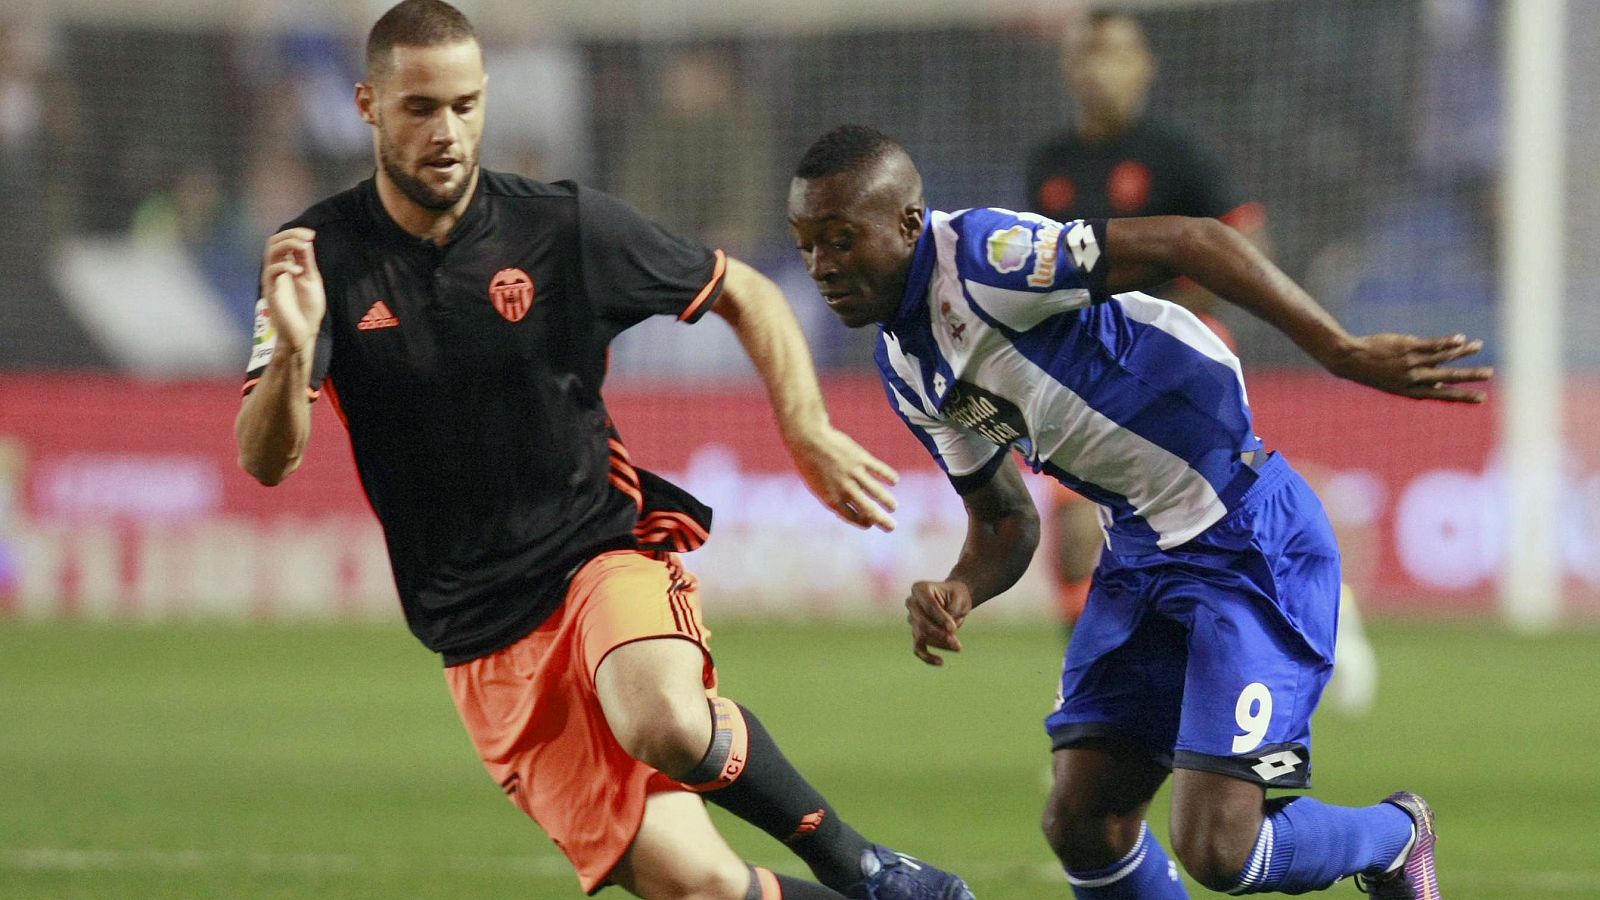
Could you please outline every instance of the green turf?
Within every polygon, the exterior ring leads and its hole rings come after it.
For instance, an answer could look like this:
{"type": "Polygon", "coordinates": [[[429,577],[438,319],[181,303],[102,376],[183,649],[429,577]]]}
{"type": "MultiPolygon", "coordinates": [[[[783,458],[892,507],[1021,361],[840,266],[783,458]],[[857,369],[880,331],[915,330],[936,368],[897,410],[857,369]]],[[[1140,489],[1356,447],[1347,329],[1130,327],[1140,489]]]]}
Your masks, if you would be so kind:
{"type": "MultiPolygon", "coordinates": [[[[397,627],[361,626],[254,628],[211,626],[124,627],[28,624],[0,621],[0,898],[350,898],[579,897],[575,882],[552,846],[510,806],[480,768],[450,706],[436,662],[397,627]]],[[[982,900],[1067,897],[1035,826],[1048,753],[1037,722],[1051,704],[1059,658],[1055,630],[978,623],[966,633],[967,653],[942,671],[916,663],[899,628],[776,626],[724,622],[716,639],[725,690],[759,712],[799,766],[863,832],[966,873],[982,900]]],[[[1600,769],[1590,759],[1600,740],[1600,634],[1589,632],[1526,640],[1484,627],[1382,627],[1374,634],[1384,668],[1379,709],[1359,723],[1325,715],[1316,725],[1317,794],[1330,802],[1369,803],[1398,786],[1421,790],[1440,811],[1442,883],[1451,900],[1600,897],[1600,769]]],[[[755,861],[798,872],[783,850],[749,828],[718,815],[736,847],[755,861]]]]}

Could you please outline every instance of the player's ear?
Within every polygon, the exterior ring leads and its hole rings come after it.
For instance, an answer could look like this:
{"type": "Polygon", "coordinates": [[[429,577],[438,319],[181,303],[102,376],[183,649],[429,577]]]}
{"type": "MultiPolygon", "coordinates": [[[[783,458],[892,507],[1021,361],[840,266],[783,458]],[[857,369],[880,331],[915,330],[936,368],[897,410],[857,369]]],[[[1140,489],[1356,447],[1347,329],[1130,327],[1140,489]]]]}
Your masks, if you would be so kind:
{"type": "Polygon", "coordinates": [[[921,204],[913,204],[903,208],[900,218],[900,227],[903,238],[909,243],[915,244],[919,239],[923,230],[925,211],[921,204]]]}
{"type": "Polygon", "coordinates": [[[373,108],[375,100],[374,87],[368,82],[361,82],[355,85],[354,99],[361,119],[369,125],[377,125],[373,108]]]}

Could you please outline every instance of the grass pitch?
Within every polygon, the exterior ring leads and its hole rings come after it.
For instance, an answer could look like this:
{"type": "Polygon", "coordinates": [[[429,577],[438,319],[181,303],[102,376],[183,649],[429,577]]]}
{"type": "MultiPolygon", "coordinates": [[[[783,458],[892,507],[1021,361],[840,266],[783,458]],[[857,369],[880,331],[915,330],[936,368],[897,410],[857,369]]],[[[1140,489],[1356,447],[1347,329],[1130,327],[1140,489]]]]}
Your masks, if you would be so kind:
{"type": "MultiPolygon", "coordinates": [[[[481,769],[450,705],[437,662],[398,626],[90,626],[0,622],[0,898],[580,898],[574,877],[550,843],[510,805],[481,769]]],[[[1029,900],[1070,895],[1036,829],[1048,755],[1040,720],[1052,701],[1061,648],[1055,627],[987,626],[980,618],[963,631],[967,651],[940,671],[914,661],[902,626],[784,626],[724,622],[714,640],[725,690],[758,712],[799,766],[864,834],[966,874],[981,900],[1029,900]]],[[[1442,885],[1451,900],[1600,897],[1600,768],[1592,763],[1600,734],[1600,634],[1591,630],[1537,639],[1514,637],[1485,626],[1390,625],[1374,633],[1383,669],[1378,710],[1360,721],[1324,713],[1315,727],[1316,795],[1332,803],[1370,803],[1400,786],[1424,793],[1439,811],[1442,885]]],[[[717,811],[724,833],[750,860],[801,875],[798,864],[771,840],[717,811]]],[[[1164,837],[1164,804],[1152,816],[1164,837]]],[[[1344,884],[1329,896],[1357,896],[1344,884]]]]}

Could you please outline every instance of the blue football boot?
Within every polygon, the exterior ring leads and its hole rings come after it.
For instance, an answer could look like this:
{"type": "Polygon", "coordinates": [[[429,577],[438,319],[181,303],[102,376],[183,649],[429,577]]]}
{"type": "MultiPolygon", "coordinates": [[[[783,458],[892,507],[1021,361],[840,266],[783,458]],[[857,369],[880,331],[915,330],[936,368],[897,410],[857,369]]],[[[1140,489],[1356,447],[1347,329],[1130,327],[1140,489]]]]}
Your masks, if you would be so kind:
{"type": "Polygon", "coordinates": [[[848,890],[845,895],[852,900],[974,900],[974,895],[965,882],[956,875],[942,871],[920,860],[879,845],[873,845],[863,853],[861,865],[864,878],[848,890]]]}

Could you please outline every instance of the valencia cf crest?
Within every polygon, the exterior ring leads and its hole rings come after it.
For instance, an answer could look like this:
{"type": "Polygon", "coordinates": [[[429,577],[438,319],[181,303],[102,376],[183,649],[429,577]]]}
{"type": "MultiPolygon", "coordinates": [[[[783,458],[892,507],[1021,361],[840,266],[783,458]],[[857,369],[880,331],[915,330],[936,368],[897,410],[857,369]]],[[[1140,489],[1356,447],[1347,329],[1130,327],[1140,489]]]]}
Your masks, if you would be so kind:
{"type": "Polygon", "coordinates": [[[489,286],[489,294],[495,308],[504,318],[513,323],[520,321],[530,310],[535,298],[535,285],[527,273],[518,268],[508,268],[501,270],[494,275],[489,286]]]}

